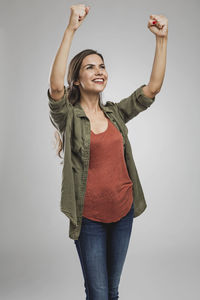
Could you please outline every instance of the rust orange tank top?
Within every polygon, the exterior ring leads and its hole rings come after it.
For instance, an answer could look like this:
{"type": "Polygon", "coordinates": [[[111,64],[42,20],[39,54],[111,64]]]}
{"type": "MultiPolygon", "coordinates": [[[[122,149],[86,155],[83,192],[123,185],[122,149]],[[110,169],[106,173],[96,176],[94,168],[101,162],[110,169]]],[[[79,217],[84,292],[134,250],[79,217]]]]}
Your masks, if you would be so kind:
{"type": "Polygon", "coordinates": [[[130,178],[128,172],[124,156],[123,143],[123,137],[121,133],[107,117],[108,123],[107,129],[103,132],[96,134],[91,131],[90,158],[84,203],[83,216],[92,220],[106,223],[115,222],[119,220],[129,212],[133,202],[133,196],[132,187],[133,183],[130,178]]]}

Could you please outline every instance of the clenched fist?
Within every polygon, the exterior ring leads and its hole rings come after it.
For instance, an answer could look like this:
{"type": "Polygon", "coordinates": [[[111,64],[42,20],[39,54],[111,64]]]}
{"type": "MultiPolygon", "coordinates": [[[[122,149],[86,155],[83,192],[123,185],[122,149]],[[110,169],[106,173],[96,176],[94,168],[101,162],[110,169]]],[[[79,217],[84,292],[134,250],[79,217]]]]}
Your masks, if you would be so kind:
{"type": "Polygon", "coordinates": [[[71,11],[70,19],[69,22],[68,27],[73,30],[77,30],[82,23],[88,13],[90,9],[90,7],[83,4],[76,4],[78,5],[73,5],[70,7],[71,11]]]}
{"type": "Polygon", "coordinates": [[[147,27],[149,28],[149,30],[157,36],[160,37],[167,37],[168,35],[168,19],[163,15],[150,15],[150,19],[149,19],[147,27]]]}

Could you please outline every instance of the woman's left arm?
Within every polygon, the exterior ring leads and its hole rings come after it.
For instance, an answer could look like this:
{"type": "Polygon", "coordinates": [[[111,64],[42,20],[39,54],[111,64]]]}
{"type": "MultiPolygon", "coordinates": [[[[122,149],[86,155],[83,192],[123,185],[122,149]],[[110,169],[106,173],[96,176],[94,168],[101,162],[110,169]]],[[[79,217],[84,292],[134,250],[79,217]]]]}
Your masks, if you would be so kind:
{"type": "Polygon", "coordinates": [[[149,84],[143,87],[143,91],[146,96],[149,97],[153,98],[160,90],[161,89],[164,78],[166,66],[167,49],[168,33],[168,20],[165,16],[161,15],[151,15],[147,26],[151,32],[153,32],[156,36],[156,46],[154,60],[151,74],[149,84]]]}

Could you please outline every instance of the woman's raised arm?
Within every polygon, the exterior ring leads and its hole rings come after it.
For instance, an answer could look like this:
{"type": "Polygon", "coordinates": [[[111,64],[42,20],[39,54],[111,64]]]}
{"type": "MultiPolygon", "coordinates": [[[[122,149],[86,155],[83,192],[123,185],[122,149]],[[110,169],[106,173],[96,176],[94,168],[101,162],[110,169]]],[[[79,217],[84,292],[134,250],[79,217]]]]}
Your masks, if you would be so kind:
{"type": "Polygon", "coordinates": [[[156,36],[156,47],[153,65],[151,74],[149,82],[143,89],[144,94],[148,97],[155,97],[155,96],[161,89],[163,82],[165,74],[166,66],[167,52],[168,30],[168,19],[163,15],[150,15],[150,18],[147,26],[152,33],[156,36]]]}
{"type": "Polygon", "coordinates": [[[90,8],[89,7],[82,4],[77,4],[79,5],[73,5],[70,7],[71,11],[71,13],[68,25],[64,33],[64,35],[60,46],[58,50],[55,58],[53,63],[50,78],[50,94],[53,99],[58,100],[63,97],[64,93],[64,80],[66,72],[66,67],[70,49],[73,37],[75,32],[79,27],[82,23],[88,13],[90,8]]]}

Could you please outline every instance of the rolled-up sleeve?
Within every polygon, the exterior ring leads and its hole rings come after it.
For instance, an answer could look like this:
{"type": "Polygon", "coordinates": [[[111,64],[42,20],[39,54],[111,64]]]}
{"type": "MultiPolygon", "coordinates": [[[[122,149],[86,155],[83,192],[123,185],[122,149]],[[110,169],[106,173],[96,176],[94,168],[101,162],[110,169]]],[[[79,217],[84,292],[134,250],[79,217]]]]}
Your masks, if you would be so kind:
{"type": "Polygon", "coordinates": [[[130,96],[123,99],[120,102],[116,103],[115,103],[117,107],[119,113],[124,122],[125,123],[126,123],[141,112],[145,110],[149,107],[151,106],[151,105],[155,100],[155,96],[152,98],[150,98],[144,95],[144,93],[142,89],[142,87],[146,86],[146,84],[143,84],[133,92],[130,96]]]}
{"type": "Polygon", "coordinates": [[[50,92],[48,87],[47,94],[49,100],[48,103],[50,109],[49,114],[50,121],[52,122],[53,126],[61,132],[63,132],[64,128],[65,128],[68,111],[71,104],[67,98],[67,93],[65,85],[64,88],[64,93],[63,97],[58,100],[55,100],[51,97],[50,92]]]}

